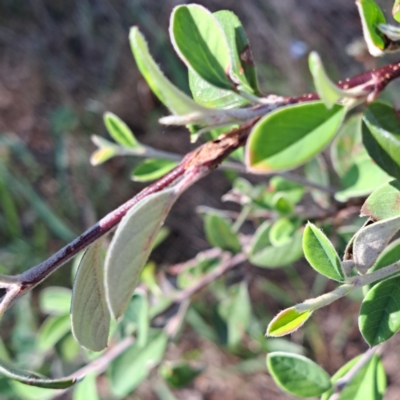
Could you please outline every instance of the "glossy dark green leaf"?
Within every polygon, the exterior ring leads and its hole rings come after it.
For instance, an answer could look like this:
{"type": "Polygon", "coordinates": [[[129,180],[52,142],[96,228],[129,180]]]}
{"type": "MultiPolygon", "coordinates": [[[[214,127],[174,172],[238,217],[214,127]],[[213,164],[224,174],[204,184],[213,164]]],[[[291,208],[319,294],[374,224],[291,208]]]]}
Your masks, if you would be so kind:
{"type": "MultiPolygon", "coordinates": [[[[361,368],[342,390],[340,396],[340,400],[382,400],[386,387],[386,377],[384,368],[379,356],[374,355],[368,363],[361,368]]],[[[361,356],[360,356],[350,361],[337,371],[330,381],[334,384],[341,378],[358,362],[361,356]]],[[[329,400],[334,392],[332,389],[322,395],[321,400],[329,400]]]]}
{"type": "Polygon", "coordinates": [[[106,298],[111,314],[117,319],[124,313],[130,301],[134,291],[139,281],[142,269],[148,258],[159,230],[163,223],[173,204],[179,195],[175,188],[171,187],[149,196],[140,201],[135,205],[131,209],[120,222],[112,240],[107,253],[105,263],[105,280],[106,298]]]}
{"type": "Polygon", "coordinates": [[[175,161],[163,159],[147,159],[143,162],[132,171],[132,180],[139,182],[145,182],[154,180],[158,179],[163,176],[174,168],[178,163],[175,161]]]}
{"type": "Polygon", "coordinates": [[[277,385],[286,392],[302,398],[318,396],[330,389],[331,385],[330,378],[326,371],[311,360],[303,356],[281,352],[274,352],[267,355],[267,366],[270,373],[277,385]]]}
{"type": "Polygon", "coordinates": [[[290,241],[285,242],[283,245],[277,246],[273,246],[270,240],[270,232],[271,226],[268,221],[262,224],[257,230],[250,244],[249,260],[253,264],[260,267],[274,268],[288,265],[299,259],[303,256],[302,243],[302,239],[303,233],[301,229],[298,229],[293,235],[290,241]]]}
{"type": "Polygon", "coordinates": [[[0,360],[0,373],[10,379],[12,379],[27,385],[50,389],[61,389],[69,387],[76,383],[76,379],[72,378],[51,379],[40,376],[28,371],[21,370],[16,368],[7,362],[0,360]]]}
{"type": "Polygon", "coordinates": [[[381,102],[375,102],[370,104],[364,112],[362,130],[363,138],[363,142],[371,158],[385,171],[390,175],[398,179],[400,178],[400,120],[399,116],[392,106],[381,102]]]}
{"type": "Polygon", "coordinates": [[[228,43],[224,33],[220,25],[212,13],[202,6],[195,4],[183,5],[175,7],[171,15],[170,24],[170,37],[176,51],[188,68],[195,72],[202,78],[209,83],[222,89],[235,90],[234,85],[229,77],[229,73],[231,68],[231,58],[228,43]]]}
{"type": "Polygon", "coordinates": [[[38,348],[42,351],[47,351],[54,347],[54,345],[62,339],[70,330],[70,321],[68,315],[63,315],[59,316],[52,316],[47,318],[42,325],[38,333],[37,339],[38,343],[38,348]]]}
{"type": "Polygon", "coordinates": [[[144,38],[137,27],[133,27],[130,32],[130,42],[132,51],[139,69],[148,84],[154,93],[165,106],[174,114],[181,115],[189,114],[193,112],[205,112],[204,108],[195,102],[188,96],[181,91],[175,86],[164,76],[159,68],[150,55],[147,44],[144,38]]]}
{"type": "Polygon", "coordinates": [[[123,121],[116,115],[110,112],[104,113],[104,122],[107,129],[111,137],[119,144],[123,146],[133,148],[139,146],[139,144],[134,135],[124,121],[123,121]]]}
{"type": "Polygon", "coordinates": [[[308,319],[312,315],[312,311],[301,312],[297,312],[294,307],[292,307],[282,311],[274,317],[272,321],[269,324],[267,330],[267,335],[273,337],[277,337],[284,336],[295,331],[303,325],[308,319]]]}
{"type": "Polygon", "coordinates": [[[356,235],[354,239],[352,251],[355,264],[358,271],[363,274],[367,272],[370,269],[384,249],[393,237],[400,229],[400,216],[398,216],[393,218],[387,219],[370,224],[361,229],[356,235]]]}
{"type": "Polygon", "coordinates": [[[361,209],[360,216],[367,216],[376,221],[392,218],[400,215],[400,182],[396,180],[393,180],[380,186],[368,197],[361,209]]]}
{"type": "Polygon", "coordinates": [[[159,364],[163,357],[167,346],[168,337],[163,333],[157,336],[152,338],[144,348],[140,348],[137,344],[134,344],[112,362],[109,369],[109,376],[112,393],[120,398],[124,398],[138,386],[142,381],[146,379],[152,369],[159,364]]]}
{"type": "Polygon", "coordinates": [[[71,300],[72,294],[71,290],[65,287],[49,286],[41,291],[39,295],[39,304],[41,311],[48,314],[57,315],[64,315],[69,314],[71,306],[71,300]]]}
{"type": "Polygon", "coordinates": [[[209,242],[212,246],[218,247],[235,253],[240,251],[241,247],[237,234],[232,231],[232,225],[227,219],[215,214],[207,214],[204,218],[204,228],[206,237],[209,242]]]}
{"type": "Polygon", "coordinates": [[[332,279],[340,282],[344,282],[344,275],[341,267],[341,263],[338,255],[333,245],[320,229],[318,229],[313,223],[308,223],[304,231],[303,240],[303,248],[305,257],[311,266],[318,272],[332,279]]]}
{"type": "Polygon", "coordinates": [[[346,112],[344,107],[336,105],[329,111],[321,101],[284,107],[264,116],[254,127],[250,134],[246,147],[246,163],[251,172],[264,172],[294,168],[306,162],[326,147],[339,128],[346,112]],[[276,139],[279,133],[279,140],[276,139]]]}
{"type": "Polygon", "coordinates": [[[85,348],[92,351],[101,351],[107,347],[110,323],[110,315],[106,300],[104,284],[104,268],[103,239],[99,239],[87,248],[81,260],[75,277],[71,307],[71,321],[72,333],[79,344],[85,348]]]}
{"type": "Polygon", "coordinates": [[[374,56],[379,56],[383,55],[386,44],[385,36],[378,30],[377,25],[386,23],[386,19],[381,9],[378,5],[374,0],[357,0],[356,3],[358,7],[359,12],[361,19],[364,37],[368,47],[370,54],[374,56]]]}
{"type": "Polygon", "coordinates": [[[366,295],[362,303],[359,316],[359,329],[367,343],[371,346],[384,342],[394,335],[400,328],[400,277],[396,277],[384,281],[374,286],[366,295]]]}
{"type": "Polygon", "coordinates": [[[231,59],[231,69],[230,74],[236,82],[239,82],[243,89],[251,93],[258,94],[258,85],[256,72],[249,43],[240,20],[238,18],[232,11],[222,10],[213,14],[216,19],[219,23],[226,37],[230,51],[231,59]]]}

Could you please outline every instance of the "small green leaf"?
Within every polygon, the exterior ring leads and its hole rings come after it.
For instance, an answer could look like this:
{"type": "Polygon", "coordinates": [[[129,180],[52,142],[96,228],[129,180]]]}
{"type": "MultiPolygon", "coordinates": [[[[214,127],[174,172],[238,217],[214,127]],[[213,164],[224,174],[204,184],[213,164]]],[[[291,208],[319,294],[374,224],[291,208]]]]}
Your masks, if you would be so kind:
{"type": "Polygon", "coordinates": [[[270,189],[278,193],[284,193],[286,198],[293,204],[297,204],[303,198],[305,191],[304,186],[279,176],[275,176],[270,179],[269,184],[270,189]]]}
{"type": "Polygon", "coordinates": [[[114,395],[120,398],[124,398],[138,386],[142,381],[146,379],[150,372],[163,358],[167,345],[168,338],[163,332],[157,336],[152,338],[146,347],[141,348],[135,343],[111,363],[109,370],[109,376],[111,388],[114,395]]]}
{"type": "Polygon", "coordinates": [[[137,344],[140,348],[144,347],[147,343],[149,331],[149,303],[145,292],[137,290],[132,298],[128,307],[124,315],[124,320],[125,320],[136,325],[137,329],[137,344]]]}
{"type": "Polygon", "coordinates": [[[51,379],[40,376],[30,372],[18,369],[13,366],[7,362],[0,360],[0,374],[2,374],[8,378],[13,379],[19,382],[23,383],[27,385],[50,389],[63,389],[72,386],[76,382],[76,378],[71,378],[51,379]]]}
{"type": "Polygon", "coordinates": [[[397,179],[400,179],[400,119],[394,108],[387,104],[380,102],[375,102],[370,104],[364,112],[362,130],[363,142],[371,158],[386,172],[397,179]]]}
{"type": "Polygon", "coordinates": [[[311,311],[302,312],[300,313],[295,310],[295,307],[292,307],[282,311],[274,317],[272,321],[269,324],[267,330],[267,335],[273,337],[277,337],[284,336],[295,331],[303,325],[308,319],[312,313],[311,311]]]}
{"type": "Polygon", "coordinates": [[[341,98],[346,97],[346,92],[338,87],[337,85],[330,80],[326,72],[319,55],[315,52],[311,52],[308,59],[309,63],[309,67],[314,80],[314,84],[317,92],[320,98],[328,109],[331,109],[336,102],[341,98]]]}
{"type": "Polygon", "coordinates": [[[180,363],[171,365],[170,363],[162,365],[159,370],[160,374],[171,387],[176,388],[182,388],[188,386],[202,371],[201,369],[197,369],[193,368],[187,363],[180,362],[180,363]]]}
{"type": "Polygon", "coordinates": [[[269,234],[269,238],[272,245],[276,247],[283,245],[291,241],[293,235],[298,225],[293,223],[292,221],[286,218],[281,218],[275,222],[271,227],[269,234]]]}
{"type": "Polygon", "coordinates": [[[142,269],[148,258],[159,230],[162,225],[174,202],[179,197],[179,193],[173,186],[154,194],[148,196],[134,205],[121,221],[115,233],[108,250],[105,262],[105,280],[106,298],[111,314],[117,319],[124,313],[130,301],[134,291],[139,281],[142,269]]]}
{"type": "Polygon", "coordinates": [[[64,315],[60,316],[55,316],[49,317],[45,320],[40,329],[37,337],[38,343],[38,348],[42,351],[47,351],[54,347],[54,345],[66,335],[70,330],[70,323],[68,315],[64,315]]]}
{"type": "Polygon", "coordinates": [[[83,381],[78,383],[74,389],[72,397],[72,400],[100,400],[97,390],[96,379],[96,374],[88,374],[83,380],[83,381]]]}
{"type": "Polygon", "coordinates": [[[356,2],[359,12],[361,19],[363,31],[364,38],[366,42],[369,52],[375,57],[380,56],[384,54],[384,50],[386,46],[386,41],[384,35],[378,30],[377,26],[380,24],[386,24],[386,19],[381,9],[378,5],[374,0],[357,0],[356,2]]]}
{"type": "Polygon", "coordinates": [[[115,149],[111,147],[103,147],[93,152],[90,158],[90,162],[92,166],[96,166],[101,164],[107,161],[112,158],[117,154],[115,149]]]}
{"type": "Polygon", "coordinates": [[[373,221],[378,221],[391,218],[396,216],[400,216],[400,182],[396,180],[393,180],[384,184],[375,190],[367,199],[361,209],[360,216],[369,216],[373,221]]]}
{"type": "Polygon", "coordinates": [[[70,313],[71,301],[71,290],[67,288],[63,287],[50,286],[44,289],[40,292],[39,299],[39,304],[41,311],[47,314],[58,315],[64,315],[70,313]]]}
{"type": "Polygon", "coordinates": [[[301,258],[303,254],[302,247],[302,239],[303,233],[301,229],[297,230],[293,235],[292,239],[279,246],[273,246],[270,240],[270,233],[271,225],[267,220],[258,228],[250,244],[249,260],[253,264],[260,267],[274,268],[288,265],[301,258]]]}
{"type": "Polygon", "coordinates": [[[281,352],[274,352],[267,355],[267,366],[270,373],[277,385],[286,392],[304,398],[318,396],[322,394],[331,387],[330,378],[326,371],[311,360],[303,356],[281,352]]]}
{"type": "Polygon", "coordinates": [[[175,7],[171,15],[170,24],[170,37],[176,51],[188,68],[195,72],[202,78],[209,83],[222,89],[235,90],[234,84],[228,76],[231,69],[231,58],[227,40],[221,27],[212,13],[202,6],[195,4],[187,5],[183,5],[175,7]]]}
{"type": "Polygon", "coordinates": [[[398,231],[400,228],[400,216],[376,222],[375,222],[366,226],[357,233],[353,245],[353,260],[358,271],[362,274],[366,273],[370,269],[389,242],[398,231]]]}
{"type": "Polygon", "coordinates": [[[204,228],[206,237],[209,242],[212,246],[218,247],[236,253],[241,250],[241,246],[239,240],[237,236],[232,230],[232,226],[227,219],[215,214],[207,214],[204,218],[204,228]]]}
{"type": "Polygon", "coordinates": [[[338,255],[333,245],[320,229],[319,229],[313,224],[309,222],[304,230],[303,241],[303,248],[305,257],[311,266],[318,272],[332,279],[340,282],[344,282],[344,275],[341,267],[341,263],[338,255]]]}
{"type": "Polygon", "coordinates": [[[130,32],[130,36],[129,37],[132,51],[139,69],[148,84],[154,93],[165,106],[173,113],[179,115],[184,115],[196,112],[203,112],[207,110],[195,102],[171,83],[162,73],[159,68],[150,55],[147,44],[144,38],[137,27],[133,27],[130,32]]]}
{"type": "Polygon", "coordinates": [[[79,344],[85,348],[92,351],[101,351],[107,347],[110,322],[110,315],[105,298],[104,279],[104,274],[103,270],[104,264],[103,247],[103,237],[90,245],[85,252],[80,262],[73,287],[73,293],[71,307],[71,321],[72,333],[79,344]]]}
{"type": "Polygon", "coordinates": [[[154,180],[158,179],[163,176],[167,173],[171,171],[178,163],[174,161],[163,159],[147,159],[143,162],[132,171],[132,180],[139,182],[145,182],[154,180]]]}
{"type": "Polygon", "coordinates": [[[398,22],[400,22],[400,0],[395,0],[392,11],[393,18],[398,22]]]}
{"type": "MultiPolygon", "coordinates": [[[[340,392],[340,400],[382,400],[386,387],[386,377],[384,368],[380,358],[375,354],[368,363],[362,367],[340,392]]],[[[334,384],[341,378],[344,377],[349,370],[358,362],[361,356],[360,356],[350,361],[337,371],[330,381],[334,384]]],[[[332,389],[322,395],[321,400],[329,400],[335,391],[332,389]]]]}
{"type": "Polygon", "coordinates": [[[103,117],[105,125],[111,137],[119,144],[125,147],[133,148],[139,146],[139,144],[134,135],[124,121],[123,121],[116,115],[110,112],[106,112],[103,117]]]}
{"type": "Polygon", "coordinates": [[[368,292],[363,301],[361,306],[358,323],[360,331],[366,341],[371,347],[386,341],[396,333],[400,328],[400,304],[398,300],[400,297],[400,277],[390,279],[386,280],[376,285],[368,292]]]}
{"type": "Polygon", "coordinates": [[[232,11],[222,10],[213,14],[220,25],[226,37],[230,51],[232,68],[230,73],[234,80],[240,83],[244,90],[256,94],[259,92],[256,72],[249,43],[240,20],[238,18],[232,11]]]}
{"type": "Polygon", "coordinates": [[[331,140],[340,126],[346,112],[344,107],[336,105],[329,111],[322,102],[313,102],[284,107],[266,115],[255,125],[250,134],[246,147],[246,163],[252,172],[264,172],[294,168],[306,162],[322,150],[331,140]],[[279,140],[277,140],[277,132],[279,132],[279,140]]]}

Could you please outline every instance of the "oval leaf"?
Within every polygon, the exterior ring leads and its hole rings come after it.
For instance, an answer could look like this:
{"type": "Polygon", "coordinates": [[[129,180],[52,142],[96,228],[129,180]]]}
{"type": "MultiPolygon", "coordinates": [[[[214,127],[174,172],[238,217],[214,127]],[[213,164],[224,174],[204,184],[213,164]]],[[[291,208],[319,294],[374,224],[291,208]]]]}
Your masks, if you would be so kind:
{"type": "Polygon", "coordinates": [[[341,282],[345,281],[339,257],[334,247],[327,237],[323,233],[321,230],[311,223],[308,223],[305,229],[303,237],[303,248],[305,257],[311,266],[318,272],[332,279],[341,282]]]}
{"type": "Polygon", "coordinates": [[[396,180],[393,180],[377,188],[367,199],[363,206],[362,205],[360,216],[367,216],[376,221],[392,218],[400,215],[400,182],[396,180]]]}
{"type": "Polygon", "coordinates": [[[370,224],[358,232],[354,240],[353,249],[353,260],[358,271],[363,274],[369,270],[392,238],[400,228],[400,216],[370,224]]]}
{"type": "MultiPolygon", "coordinates": [[[[340,393],[340,400],[382,400],[386,387],[386,377],[384,368],[380,358],[375,354],[368,363],[358,370],[354,377],[350,380],[340,393]]],[[[346,363],[331,379],[333,384],[337,382],[340,378],[344,377],[349,370],[358,362],[361,356],[360,356],[346,363]]],[[[331,389],[322,395],[321,400],[329,400],[335,391],[331,389]]]]}
{"type": "Polygon", "coordinates": [[[189,114],[195,112],[203,112],[207,110],[195,102],[175,86],[164,76],[159,68],[150,55],[147,44],[144,38],[139,31],[137,27],[133,27],[130,32],[130,36],[129,37],[132,51],[136,61],[138,68],[153,92],[166,107],[173,113],[179,115],[189,114]]]}
{"type": "Polygon", "coordinates": [[[249,261],[253,264],[260,267],[274,268],[288,265],[301,258],[303,254],[302,247],[302,238],[303,234],[301,229],[296,231],[290,241],[285,242],[283,245],[277,246],[273,246],[270,240],[270,232],[271,226],[268,222],[264,222],[257,230],[250,245],[249,261]]]}
{"type": "Polygon", "coordinates": [[[105,281],[106,297],[110,312],[117,319],[124,313],[130,301],[134,291],[139,281],[141,271],[148,258],[159,230],[179,193],[172,187],[148,196],[132,207],[132,208],[125,216],[120,223],[115,233],[108,250],[105,262],[105,281]]]}
{"type": "Polygon", "coordinates": [[[75,378],[68,378],[54,379],[44,378],[31,372],[18,369],[6,362],[0,359],[0,373],[9,378],[31,386],[35,386],[50,389],[62,389],[67,388],[73,385],[78,380],[75,378]]]}
{"type": "Polygon", "coordinates": [[[358,323],[360,331],[366,341],[370,346],[374,346],[387,340],[395,334],[400,328],[400,304],[398,299],[400,298],[400,277],[390,279],[386,280],[374,286],[366,295],[361,306],[358,323]]]}
{"type": "Polygon", "coordinates": [[[274,352],[267,355],[267,366],[270,373],[277,385],[287,392],[294,395],[304,398],[318,396],[330,389],[331,385],[330,378],[326,371],[311,360],[303,356],[281,352],[274,352]]]}
{"type": "Polygon", "coordinates": [[[386,41],[384,35],[376,28],[380,24],[386,24],[386,19],[381,9],[374,0],[357,0],[356,2],[359,12],[362,24],[364,38],[366,42],[369,52],[375,57],[384,55],[384,50],[386,46],[386,41]]]}
{"type": "Polygon", "coordinates": [[[187,5],[183,5],[175,7],[171,15],[170,26],[170,37],[176,51],[188,68],[195,72],[202,78],[209,83],[220,88],[234,90],[234,85],[228,76],[231,68],[231,58],[228,45],[227,40],[221,27],[212,13],[202,6],[195,4],[187,5]]]}
{"type": "Polygon", "coordinates": [[[47,318],[42,325],[38,333],[37,340],[38,338],[38,348],[42,351],[47,351],[54,347],[54,345],[62,339],[70,330],[70,323],[68,315],[64,315],[60,316],[56,316],[47,318]]]}
{"type": "Polygon", "coordinates": [[[236,253],[240,251],[241,247],[237,234],[233,233],[232,226],[228,221],[228,220],[215,214],[207,214],[204,219],[204,228],[206,237],[210,244],[213,246],[236,253]]]}
{"type": "Polygon", "coordinates": [[[298,225],[295,224],[290,220],[286,218],[281,218],[275,222],[271,227],[269,234],[269,238],[272,245],[276,247],[283,245],[291,241],[293,235],[298,225]]]}
{"type": "Polygon", "coordinates": [[[246,147],[246,164],[251,171],[257,173],[294,168],[304,163],[321,151],[331,140],[340,126],[346,112],[342,106],[336,105],[329,111],[322,102],[313,102],[311,103],[294,105],[279,109],[263,117],[254,127],[250,134],[246,147]],[[276,139],[279,133],[279,140],[276,139]]]}
{"type": "Polygon", "coordinates": [[[139,144],[135,137],[128,126],[117,116],[110,112],[106,112],[103,117],[105,125],[111,137],[119,144],[123,146],[133,148],[138,146],[139,144]]]}
{"type": "Polygon", "coordinates": [[[67,288],[63,287],[50,286],[44,289],[40,292],[39,299],[39,304],[41,311],[48,314],[57,315],[64,315],[70,313],[71,301],[71,290],[67,288]]]}
{"type": "Polygon", "coordinates": [[[104,261],[102,245],[104,239],[101,238],[88,247],[81,259],[74,283],[71,307],[71,321],[72,333],[79,344],[85,348],[92,351],[100,351],[107,347],[108,338],[110,323],[110,316],[105,297],[103,265],[104,261]]]}
{"type": "Polygon", "coordinates": [[[370,104],[364,112],[362,129],[363,141],[364,145],[372,159],[386,172],[397,179],[400,179],[400,120],[399,116],[393,107],[387,104],[380,102],[375,102],[370,104]]]}
{"type": "Polygon", "coordinates": [[[291,307],[281,312],[273,318],[273,320],[269,323],[266,334],[272,337],[277,337],[284,336],[295,331],[303,325],[308,319],[312,313],[311,311],[301,312],[300,313],[295,310],[295,307],[291,307]]]}
{"type": "Polygon", "coordinates": [[[154,180],[158,179],[163,176],[174,168],[178,164],[176,161],[161,159],[146,159],[145,161],[135,168],[132,172],[132,180],[139,182],[145,182],[154,180]]]}

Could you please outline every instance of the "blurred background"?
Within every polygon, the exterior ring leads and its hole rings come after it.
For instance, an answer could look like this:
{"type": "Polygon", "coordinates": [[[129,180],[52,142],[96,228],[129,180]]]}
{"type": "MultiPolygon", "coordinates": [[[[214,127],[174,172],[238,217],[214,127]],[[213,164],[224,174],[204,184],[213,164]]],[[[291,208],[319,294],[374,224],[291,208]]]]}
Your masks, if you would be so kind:
{"type": "MultiPolygon", "coordinates": [[[[97,167],[90,166],[89,157],[95,148],[90,139],[92,134],[108,137],[101,117],[105,111],[112,111],[126,122],[141,142],[163,150],[184,154],[193,147],[185,130],[160,126],[157,120],[168,112],[151,92],[137,70],[128,43],[129,27],[137,24],[149,42],[150,51],[168,77],[183,90],[188,91],[187,72],[173,51],[168,36],[168,21],[172,8],[183,2],[168,0],[0,0],[0,272],[10,274],[18,273],[40,262],[117,206],[138,192],[145,185],[131,182],[130,174],[137,160],[119,157],[97,167]]],[[[320,53],[333,79],[341,79],[380,65],[385,61],[374,59],[367,54],[363,46],[360,20],[354,2],[346,0],[296,2],[292,0],[253,0],[249,1],[219,0],[197,1],[212,11],[229,8],[239,16],[250,40],[262,90],[266,93],[297,95],[313,90],[307,63],[308,53],[313,49],[320,53]]],[[[188,387],[177,394],[178,399],[291,399],[278,390],[262,368],[248,371],[236,367],[240,358],[196,336],[189,329],[171,351],[178,353],[195,349],[201,352],[206,371],[188,387]]],[[[179,200],[167,222],[171,234],[157,249],[153,259],[160,265],[171,265],[191,258],[209,246],[204,238],[202,219],[194,212],[198,205],[222,208],[221,196],[230,189],[231,183],[223,173],[217,171],[208,179],[195,185],[179,200]]],[[[356,323],[358,304],[345,300],[329,308],[329,317],[321,312],[308,325],[308,330],[316,329],[308,343],[314,358],[332,374],[347,360],[367,349],[360,337],[356,323]],[[338,336],[337,327],[342,326],[343,337],[338,336]]],[[[1,326],[1,336],[16,357],[35,334],[29,335],[29,326],[15,333],[16,316],[5,316],[1,326]]],[[[398,356],[395,351],[385,351],[385,364],[391,385],[386,399],[400,399],[400,377],[398,373],[398,356]]],[[[270,313],[283,308],[276,299],[255,290],[251,298],[257,308],[271,302],[270,313]]],[[[70,269],[65,266],[44,285],[70,285],[70,269]]],[[[151,392],[144,382],[132,398],[153,399],[151,392]]],[[[385,96],[400,105],[399,86],[394,85],[385,96]]],[[[383,0],[379,2],[389,16],[393,1],[383,0]]],[[[274,271],[276,284],[288,278],[284,273],[274,271]]],[[[39,324],[42,316],[34,309],[32,318],[39,324]]],[[[300,267],[293,270],[298,276],[307,279],[300,267]]],[[[400,350],[395,338],[390,343],[394,350],[400,350]]],[[[34,293],[33,309],[37,301],[34,293]]]]}

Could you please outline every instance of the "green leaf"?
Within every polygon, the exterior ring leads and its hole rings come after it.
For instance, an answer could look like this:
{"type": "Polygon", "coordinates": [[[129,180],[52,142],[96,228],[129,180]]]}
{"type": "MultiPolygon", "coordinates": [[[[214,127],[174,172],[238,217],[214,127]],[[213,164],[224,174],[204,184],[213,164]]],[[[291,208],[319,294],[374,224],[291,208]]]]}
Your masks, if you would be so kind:
{"type": "Polygon", "coordinates": [[[305,257],[313,269],[325,276],[337,281],[342,282],[344,281],[344,276],[339,257],[333,245],[320,229],[319,229],[313,224],[309,222],[304,230],[303,241],[303,248],[305,257]]]}
{"type": "Polygon", "coordinates": [[[39,306],[42,312],[47,314],[58,315],[62,315],[69,314],[71,305],[71,290],[67,288],[63,287],[50,286],[42,290],[39,295],[39,306]]]}
{"type": "Polygon", "coordinates": [[[368,292],[363,301],[361,306],[358,323],[360,331],[366,341],[370,346],[374,346],[387,340],[393,336],[400,328],[400,304],[398,300],[400,297],[400,277],[396,277],[384,281],[376,285],[368,292]]]}
{"type": "Polygon", "coordinates": [[[390,177],[368,157],[367,158],[356,160],[354,164],[341,179],[341,186],[343,189],[335,193],[335,199],[341,202],[345,202],[352,197],[361,197],[369,194],[372,192],[384,182],[390,180],[390,177]]]}
{"type": "MultiPolygon", "coordinates": [[[[327,163],[321,155],[317,155],[317,156],[308,162],[304,167],[304,171],[306,179],[323,187],[329,187],[330,181],[327,163]]],[[[311,189],[310,192],[314,200],[320,207],[325,208],[329,208],[330,204],[330,197],[328,193],[317,189],[311,189]]]]}
{"type": "Polygon", "coordinates": [[[242,25],[239,19],[232,11],[222,10],[213,14],[220,25],[224,33],[228,43],[231,57],[231,69],[230,73],[234,80],[240,83],[244,90],[256,94],[259,92],[256,72],[249,43],[242,25]]]}
{"type": "Polygon", "coordinates": [[[70,330],[70,324],[69,315],[63,315],[61,316],[55,316],[49,317],[45,320],[40,329],[38,333],[37,339],[38,343],[38,348],[42,351],[47,351],[54,347],[54,345],[66,335],[70,330]]]}
{"type": "Polygon", "coordinates": [[[103,265],[104,267],[103,244],[103,237],[89,246],[85,252],[80,262],[73,287],[73,293],[71,307],[71,321],[72,333],[79,344],[85,348],[92,351],[101,351],[107,347],[110,322],[110,315],[105,297],[103,265]]]}
{"type": "Polygon", "coordinates": [[[234,85],[228,75],[231,69],[231,58],[227,40],[221,27],[212,13],[205,8],[197,4],[187,5],[183,5],[175,7],[171,15],[170,24],[170,37],[176,51],[188,68],[196,73],[207,82],[222,89],[235,90],[234,85]]]}
{"type": "Polygon", "coordinates": [[[105,125],[109,133],[114,140],[119,144],[125,147],[133,148],[139,146],[140,146],[134,135],[131,131],[129,127],[116,115],[110,112],[106,112],[103,117],[105,125]]]}
{"type": "Polygon", "coordinates": [[[74,389],[72,397],[72,400],[100,400],[97,390],[96,379],[96,374],[90,374],[84,377],[82,382],[78,383],[74,389]]]}
{"type": "Polygon", "coordinates": [[[367,272],[370,269],[389,242],[398,231],[400,228],[400,216],[370,224],[363,228],[356,234],[353,245],[353,260],[358,271],[363,274],[367,272]]]}
{"type": "Polygon", "coordinates": [[[361,19],[364,37],[369,51],[371,55],[375,57],[383,55],[386,45],[386,41],[384,35],[378,30],[377,25],[386,23],[386,19],[381,9],[378,5],[374,0],[357,0],[356,2],[359,12],[361,19]]]}
{"type": "Polygon", "coordinates": [[[227,325],[227,331],[228,335],[227,342],[228,346],[233,347],[237,346],[241,341],[246,330],[247,329],[251,319],[251,314],[252,308],[247,286],[248,285],[244,282],[236,286],[238,286],[236,293],[219,304],[218,312],[227,325]]]}
{"type": "Polygon", "coordinates": [[[241,250],[241,246],[239,240],[237,236],[232,230],[232,226],[227,219],[215,214],[207,214],[204,218],[204,228],[206,237],[210,244],[213,246],[236,253],[241,250]]]}
{"type": "Polygon", "coordinates": [[[144,38],[137,27],[133,27],[130,32],[130,36],[129,37],[132,51],[139,69],[148,84],[154,93],[165,106],[173,113],[179,115],[184,115],[196,112],[203,112],[207,110],[195,102],[171,83],[162,73],[159,68],[150,55],[147,44],[144,38]]]}
{"type": "Polygon", "coordinates": [[[141,348],[135,343],[111,363],[109,370],[109,374],[111,389],[114,395],[119,397],[124,398],[138,386],[141,382],[147,378],[152,368],[159,364],[163,357],[167,346],[168,337],[162,333],[150,340],[146,347],[141,348]]]}
{"type": "Polygon", "coordinates": [[[96,166],[101,164],[117,155],[118,151],[118,146],[111,142],[97,135],[92,135],[91,138],[92,142],[99,148],[91,154],[90,161],[91,165],[96,166]]]}
{"type": "MultiPolygon", "coordinates": [[[[340,400],[382,400],[386,387],[386,377],[383,365],[380,359],[377,355],[374,355],[368,363],[361,368],[347,384],[340,393],[340,400]]],[[[340,378],[344,377],[349,370],[360,360],[361,356],[360,356],[350,361],[338,370],[331,380],[332,384],[335,384],[340,378]]],[[[334,392],[334,390],[332,389],[322,395],[321,400],[329,400],[334,392]]]]}
{"type": "Polygon", "coordinates": [[[115,233],[108,250],[105,262],[105,281],[106,297],[110,312],[117,319],[124,313],[130,301],[134,291],[139,281],[142,269],[148,258],[159,230],[161,227],[168,213],[179,194],[175,188],[171,187],[146,197],[133,206],[121,221],[115,233]]]}
{"type": "Polygon", "coordinates": [[[0,374],[2,374],[8,378],[23,383],[27,385],[50,389],[63,389],[72,386],[76,382],[76,378],[71,378],[51,379],[40,376],[28,371],[21,370],[16,368],[12,365],[7,362],[0,360],[0,374]]]}
{"type": "Polygon", "coordinates": [[[275,176],[270,179],[269,184],[269,188],[277,193],[283,192],[286,198],[293,204],[297,204],[303,198],[305,191],[304,186],[279,176],[275,176]]]}
{"type": "Polygon", "coordinates": [[[160,368],[160,374],[172,388],[182,388],[188,386],[202,371],[201,369],[197,369],[193,368],[187,363],[180,362],[180,363],[171,365],[170,363],[162,365],[160,368]]]}
{"type": "Polygon", "coordinates": [[[284,336],[295,331],[303,325],[308,319],[312,313],[311,311],[301,312],[300,313],[295,310],[295,307],[291,307],[278,313],[269,324],[267,330],[267,335],[273,337],[277,337],[284,336]]]}
{"type": "Polygon", "coordinates": [[[366,200],[361,209],[360,216],[367,216],[376,221],[387,219],[400,215],[400,181],[393,180],[384,184],[374,191],[366,200]]]}
{"type": "Polygon", "coordinates": [[[400,0],[395,0],[392,11],[393,18],[398,22],[400,22],[400,0]]]}
{"type": "Polygon", "coordinates": [[[250,134],[246,147],[246,163],[252,172],[264,172],[294,168],[306,162],[326,147],[337,131],[344,117],[346,110],[343,106],[336,105],[329,111],[322,102],[307,103],[284,107],[264,116],[254,127],[250,134]],[[279,141],[276,135],[279,131],[279,141]]]}
{"type": "Polygon", "coordinates": [[[303,356],[281,352],[274,352],[267,355],[267,367],[272,377],[278,386],[286,392],[302,398],[312,397],[321,395],[331,387],[330,378],[326,371],[311,360],[303,356]]]}
{"type": "Polygon", "coordinates": [[[279,246],[273,246],[270,240],[270,233],[271,225],[267,220],[258,228],[250,244],[249,261],[253,264],[260,267],[274,268],[288,265],[299,259],[303,256],[302,243],[302,239],[303,233],[301,229],[297,230],[293,235],[291,240],[279,246]]]}
{"type": "Polygon", "coordinates": [[[363,142],[371,158],[385,171],[390,175],[398,179],[400,178],[400,120],[398,115],[392,106],[381,102],[375,102],[370,104],[364,112],[362,130],[363,138],[363,142]]]}
{"type": "Polygon", "coordinates": [[[308,59],[309,63],[309,68],[313,77],[316,90],[320,98],[328,109],[331,109],[336,102],[341,98],[346,96],[346,92],[338,87],[336,84],[331,81],[326,72],[319,55],[315,52],[311,52],[308,59]]]}
{"type": "Polygon", "coordinates": [[[143,162],[132,171],[132,180],[139,182],[145,182],[154,180],[158,179],[163,176],[167,173],[171,171],[178,163],[174,161],[163,159],[147,159],[143,162]]]}
{"type": "Polygon", "coordinates": [[[136,336],[137,340],[137,344],[140,348],[144,347],[147,343],[149,331],[149,303],[145,292],[137,290],[132,298],[128,307],[124,315],[124,320],[135,324],[137,328],[137,332],[136,336]]]}
{"type": "Polygon", "coordinates": [[[269,238],[272,245],[276,247],[283,245],[286,243],[290,242],[295,231],[299,224],[294,224],[290,219],[284,218],[280,218],[272,225],[269,234],[269,238]]]}

